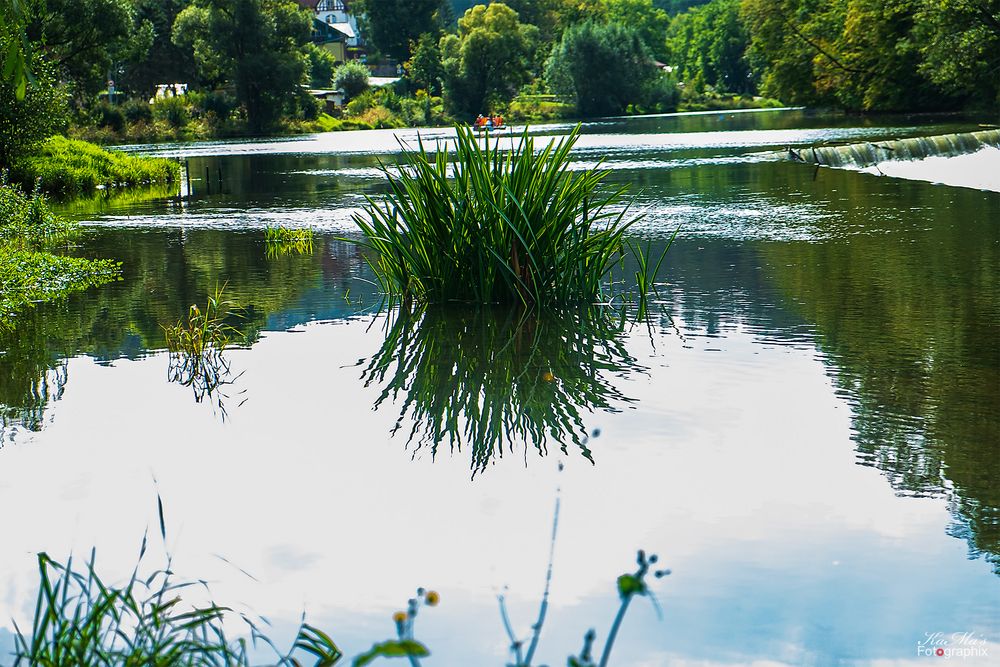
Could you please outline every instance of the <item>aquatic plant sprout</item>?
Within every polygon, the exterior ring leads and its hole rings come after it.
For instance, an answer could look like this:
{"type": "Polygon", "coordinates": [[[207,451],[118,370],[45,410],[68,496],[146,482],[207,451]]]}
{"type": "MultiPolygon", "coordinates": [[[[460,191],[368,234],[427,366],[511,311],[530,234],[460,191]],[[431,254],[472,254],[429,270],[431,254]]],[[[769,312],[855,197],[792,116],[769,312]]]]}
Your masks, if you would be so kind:
{"type": "Polygon", "coordinates": [[[353,217],[365,238],[359,244],[371,251],[368,260],[382,290],[392,297],[426,303],[518,303],[527,305],[558,306],[593,303],[601,300],[605,276],[622,259],[623,235],[635,219],[626,218],[630,206],[620,206],[626,188],[611,189],[603,186],[608,170],[570,171],[570,152],[579,135],[579,126],[562,140],[552,141],[538,151],[527,131],[507,150],[501,150],[501,140],[479,142],[470,129],[459,127],[453,157],[443,148],[429,153],[421,140],[416,151],[404,148],[400,172],[384,171],[390,190],[381,202],[370,198],[363,212],[353,217]]]}

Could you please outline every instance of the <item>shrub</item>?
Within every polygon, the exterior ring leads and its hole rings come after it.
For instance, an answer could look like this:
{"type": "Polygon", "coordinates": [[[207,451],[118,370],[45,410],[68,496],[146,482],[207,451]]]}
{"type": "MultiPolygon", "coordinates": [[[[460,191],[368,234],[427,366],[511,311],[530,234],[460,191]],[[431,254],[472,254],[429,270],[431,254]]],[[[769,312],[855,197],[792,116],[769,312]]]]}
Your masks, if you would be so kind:
{"type": "Polygon", "coordinates": [[[369,89],[349,101],[345,106],[345,111],[348,116],[359,116],[378,104],[378,99],[375,91],[369,89]]]}
{"type": "Polygon", "coordinates": [[[379,105],[370,109],[360,116],[357,120],[370,126],[375,129],[387,129],[404,127],[406,125],[404,121],[390,110],[383,106],[379,105]]]}
{"type": "Polygon", "coordinates": [[[470,129],[458,126],[456,153],[453,162],[443,149],[432,154],[423,149],[403,152],[403,168],[397,176],[386,171],[390,192],[381,204],[370,199],[363,213],[353,217],[365,237],[362,245],[372,251],[369,261],[383,290],[392,296],[424,302],[520,303],[546,305],[591,304],[601,296],[603,281],[622,249],[622,236],[632,222],[624,220],[625,210],[615,214],[608,208],[619,201],[622,189],[603,195],[598,192],[608,172],[598,170],[568,173],[569,152],[579,136],[579,127],[559,143],[551,142],[537,153],[527,131],[509,152],[500,152],[499,142],[481,147],[470,129]]]}
{"type": "MultiPolygon", "coordinates": [[[[45,139],[65,129],[69,118],[67,99],[64,89],[58,85],[50,67],[43,62],[38,62],[31,65],[35,80],[27,85],[26,93],[23,99],[18,101],[14,84],[5,76],[0,76],[0,168],[12,168],[20,160],[34,152],[45,139]]],[[[0,70],[5,69],[6,63],[0,56],[0,70]]]]}
{"type": "Polygon", "coordinates": [[[97,127],[106,127],[119,134],[124,128],[126,118],[121,108],[102,100],[91,108],[90,114],[93,122],[97,127]]]}
{"type": "Polygon", "coordinates": [[[333,82],[334,88],[342,90],[347,98],[351,99],[361,94],[369,88],[369,78],[370,74],[368,68],[363,64],[357,61],[351,61],[336,68],[333,73],[333,82]]]}
{"type": "Polygon", "coordinates": [[[144,100],[133,98],[121,105],[121,110],[125,118],[129,124],[144,123],[151,123],[153,119],[152,109],[149,103],[144,100]]]}
{"type": "Polygon", "coordinates": [[[190,113],[186,103],[183,97],[167,97],[156,100],[152,105],[152,112],[154,118],[165,122],[174,128],[180,128],[186,125],[190,120],[190,113]]]}

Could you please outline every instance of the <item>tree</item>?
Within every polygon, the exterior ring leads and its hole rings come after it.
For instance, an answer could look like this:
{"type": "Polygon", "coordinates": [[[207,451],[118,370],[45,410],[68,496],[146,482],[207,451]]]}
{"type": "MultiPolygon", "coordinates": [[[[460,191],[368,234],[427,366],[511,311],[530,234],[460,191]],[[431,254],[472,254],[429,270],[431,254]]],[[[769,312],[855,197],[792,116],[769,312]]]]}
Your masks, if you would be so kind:
{"type": "Polygon", "coordinates": [[[665,38],[669,23],[669,18],[666,12],[653,6],[652,0],[601,0],[603,23],[615,23],[631,27],[636,30],[646,45],[655,56],[661,58],[665,56],[665,38]]]}
{"type": "MultiPolygon", "coordinates": [[[[41,60],[36,54],[25,63],[25,70],[32,73],[31,82],[25,81],[24,96],[18,100],[17,89],[20,83],[11,77],[0,78],[0,168],[8,170],[16,166],[21,159],[30,155],[41,143],[52,135],[65,130],[69,115],[65,91],[56,82],[52,66],[41,60]]],[[[0,50],[0,71],[6,71],[7,54],[0,50]]]]}
{"type": "Polygon", "coordinates": [[[429,33],[424,33],[411,48],[412,56],[405,66],[408,78],[413,82],[418,89],[424,89],[431,95],[440,95],[442,78],[444,73],[438,41],[429,33]]]}
{"type": "MultiPolygon", "coordinates": [[[[360,9],[364,16],[367,38],[378,50],[400,62],[405,61],[410,55],[409,49],[411,41],[417,40],[421,34],[436,31],[438,25],[436,14],[441,4],[441,0],[363,0],[360,9]]],[[[356,10],[360,3],[354,3],[356,10]]]]}
{"type": "Polygon", "coordinates": [[[172,40],[172,28],[178,14],[189,4],[189,0],[135,0],[135,15],[137,24],[141,25],[148,24],[152,30],[152,40],[148,51],[143,57],[133,59],[127,66],[122,80],[134,91],[143,93],[147,97],[155,90],[155,86],[162,83],[191,82],[196,72],[196,67],[191,52],[176,45],[172,40]]]}
{"type": "Polygon", "coordinates": [[[962,96],[975,105],[995,109],[1000,107],[1000,0],[929,0],[921,5],[914,15],[914,35],[922,56],[920,71],[947,92],[962,96]]]}
{"type": "Polygon", "coordinates": [[[59,73],[73,82],[80,93],[94,93],[102,88],[109,74],[116,76],[113,66],[123,61],[138,59],[144,55],[153,40],[153,26],[147,22],[137,23],[132,0],[39,0],[33,4],[27,26],[28,38],[44,51],[46,59],[57,67],[59,73]]]}
{"type": "Polygon", "coordinates": [[[517,13],[505,4],[493,3],[488,6],[478,5],[468,10],[458,22],[458,34],[442,37],[440,44],[444,72],[446,101],[453,113],[466,114],[482,113],[509,102],[521,86],[531,80],[538,40],[538,28],[520,23],[517,13]]]}
{"type": "Polygon", "coordinates": [[[813,59],[824,49],[825,36],[837,31],[836,27],[831,28],[812,12],[803,7],[801,0],[742,0],[741,16],[751,36],[747,56],[752,69],[760,76],[762,94],[779,99],[786,103],[808,105],[833,103],[830,95],[820,94],[814,86],[813,59]]]}
{"type": "Polygon", "coordinates": [[[652,87],[661,85],[660,73],[653,60],[653,56],[636,29],[618,24],[601,24],[586,22],[567,29],[555,47],[546,65],[546,78],[551,89],[558,94],[572,100],[581,116],[585,117],[620,114],[631,104],[643,104],[652,87]]]}
{"type": "Polygon", "coordinates": [[[680,78],[688,85],[700,90],[703,83],[722,91],[745,94],[756,93],[756,80],[752,75],[745,55],[749,42],[749,36],[739,16],[739,0],[713,0],[713,2],[690,10],[675,17],[671,22],[666,38],[667,58],[670,64],[676,67],[680,78]]]}
{"type": "Polygon", "coordinates": [[[335,57],[331,52],[312,43],[306,44],[305,51],[309,61],[308,78],[312,87],[321,89],[329,87],[332,83],[334,73],[337,67],[337,61],[335,57]]]}
{"type": "Polygon", "coordinates": [[[301,93],[300,84],[305,82],[307,63],[303,50],[311,35],[311,17],[292,0],[194,0],[193,4],[182,11],[176,18],[173,29],[173,39],[176,44],[191,51],[202,77],[208,82],[233,84],[237,100],[245,111],[248,128],[255,133],[265,132],[275,125],[284,109],[294,106],[301,93]]]}
{"type": "Polygon", "coordinates": [[[342,90],[347,98],[351,99],[366,91],[370,87],[369,80],[369,70],[365,65],[357,61],[351,61],[337,67],[333,74],[333,84],[336,89],[342,90]]]}
{"type": "Polygon", "coordinates": [[[0,0],[0,60],[3,64],[1,81],[5,84],[10,84],[13,90],[15,99],[19,101],[24,99],[28,82],[31,76],[28,66],[30,55],[30,49],[25,30],[25,16],[23,3],[16,0],[0,0]]]}

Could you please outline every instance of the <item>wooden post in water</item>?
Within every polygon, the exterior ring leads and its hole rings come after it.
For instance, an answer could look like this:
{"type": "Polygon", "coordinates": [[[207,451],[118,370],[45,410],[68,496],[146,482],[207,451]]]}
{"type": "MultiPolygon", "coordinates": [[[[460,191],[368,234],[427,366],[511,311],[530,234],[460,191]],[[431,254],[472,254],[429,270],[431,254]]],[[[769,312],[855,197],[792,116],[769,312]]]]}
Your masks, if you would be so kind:
{"type": "Polygon", "coordinates": [[[189,160],[185,159],[184,164],[185,177],[186,181],[187,189],[187,196],[191,196],[192,192],[191,187],[190,173],[190,169],[189,160]]]}
{"type": "Polygon", "coordinates": [[[223,180],[222,169],[220,165],[218,168],[218,189],[219,193],[222,193],[223,185],[223,180]]]}
{"type": "Polygon", "coordinates": [[[205,171],[205,179],[207,191],[207,194],[210,194],[211,192],[210,171],[208,166],[206,164],[205,171]]]}

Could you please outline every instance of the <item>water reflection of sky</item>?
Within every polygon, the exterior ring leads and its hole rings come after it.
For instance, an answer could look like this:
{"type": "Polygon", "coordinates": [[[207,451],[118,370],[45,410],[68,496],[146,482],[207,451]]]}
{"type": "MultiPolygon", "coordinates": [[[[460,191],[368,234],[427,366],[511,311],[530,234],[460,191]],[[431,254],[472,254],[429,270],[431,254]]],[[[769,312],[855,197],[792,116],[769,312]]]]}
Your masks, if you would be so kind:
{"type": "Polygon", "coordinates": [[[412,460],[401,439],[389,438],[394,412],[371,410],[375,390],[360,388],[356,358],[372,354],[380,342],[362,319],[267,335],[251,351],[233,351],[251,399],[223,425],[179,387],[163,382],[164,356],[100,366],[83,357],[69,362],[70,383],[49,427],[30,443],[3,449],[0,492],[8,506],[53,488],[57,499],[8,516],[0,559],[5,565],[8,594],[0,614],[24,620],[31,603],[35,549],[57,554],[96,546],[104,566],[125,575],[145,526],[155,523],[152,477],[164,500],[177,572],[210,579],[218,599],[246,603],[267,617],[292,619],[303,606],[352,653],[389,628],[389,615],[418,584],[437,587],[446,602],[420,618],[423,636],[447,664],[497,664],[505,647],[492,595],[507,585],[513,613],[525,627],[541,584],[555,488],[561,485],[563,501],[551,614],[543,658],[555,665],[591,623],[605,628],[614,610],[613,577],[627,569],[639,546],[659,552],[675,573],[655,585],[666,613],[662,623],[641,603],[626,622],[618,664],[664,664],[669,657],[737,664],[767,658],[790,664],[840,664],[839,660],[910,657],[924,630],[994,632],[1000,594],[985,562],[966,563],[965,546],[941,531],[949,516],[941,501],[898,497],[875,470],[855,465],[848,406],[835,397],[821,362],[811,350],[759,341],[751,327],[710,337],[656,335],[654,350],[642,328],[630,336],[629,348],[654,373],[615,381],[638,402],[635,410],[587,417],[603,434],[592,443],[596,465],[578,457],[507,456],[471,482],[465,453],[412,460]],[[212,555],[223,555],[261,581],[256,584],[212,555]]]}
{"type": "MultiPolygon", "coordinates": [[[[526,635],[541,591],[556,487],[563,493],[552,602],[539,657],[550,665],[562,664],[591,625],[604,633],[616,608],[614,578],[632,567],[636,547],[655,551],[674,574],[654,584],[665,618],[640,599],[625,622],[614,663],[632,665],[917,665],[916,644],[929,632],[977,632],[995,643],[1000,637],[1000,588],[978,549],[990,547],[990,511],[979,517],[980,540],[948,527],[970,521],[959,501],[990,510],[992,482],[955,474],[966,467],[988,475],[990,447],[970,442],[989,422],[995,394],[968,401],[1000,360],[974,346],[997,331],[996,229],[987,226],[1000,205],[995,195],[783,163],[731,161],[730,135],[779,132],[877,135],[911,125],[858,129],[807,116],[765,122],[746,114],[686,120],[637,119],[633,123],[697,123],[675,128],[716,142],[698,147],[644,147],[613,161],[613,180],[634,183],[647,216],[633,231],[658,246],[682,223],[682,234],[669,256],[657,305],[666,315],[621,334],[636,371],[603,375],[630,403],[584,413],[594,463],[575,452],[541,457],[532,447],[507,451],[472,480],[469,451],[414,451],[403,432],[392,435],[405,394],[373,410],[381,386],[362,382],[363,365],[384,343],[361,259],[338,240],[365,195],[380,191],[368,158],[311,156],[226,157],[230,191],[107,209],[88,232],[85,248],[125,260],[127,280],[109,288],[92,330],[83,329],[57,368],[61,399],[44,405],[44,427],[0,448],[0,502],[9,508],[0,549],[0,618],[16,617],[23,628],[33,602],[36,551],[85,553],[93,544],[111,577],[128,575],[144,529],[155,524],[155,492],[164,498],[171,551],[181,576],[208,578],[219,601],[248,606],[276,621],[287,639],[302,608],[352,655],[391,633],[390,616],[420,584],[442,591],[443,605],[421,614],[417,629],[441,665],[503,664],[506,644],[493,596],[505,586],[515,624],[526,635]],[[174,317],[221,276],[255,307],[260,341],[229,354],[248,401],[223,423],[186,388],[166,382],[167,358],[152,339],[159,318],[174,317]],[[320,229],[314,256],[264,262],[258,229],[277,224],[320,229]],[[909,450],[879,440],[922,429],[909,450]],[[914,480],[906,456],[931,459],[914,480]],[[936,394],[942,364],[950,383],[936,394]],[[711,138],[719,122],[736,129],[711,138]]],[[[586,144],[597,152],[647,139],[613,136],[613,120],[587,130],[586,144]]],[[[85,313],[88,299],[79,297],[47,313],[85,313]]],[[[391,133],[363,133],[367,142],[394,142],[391,133]]]]}

